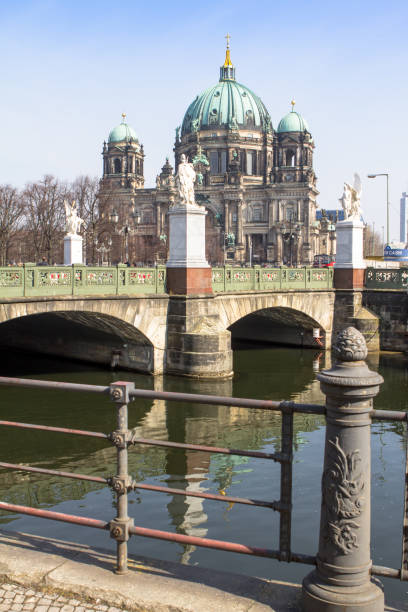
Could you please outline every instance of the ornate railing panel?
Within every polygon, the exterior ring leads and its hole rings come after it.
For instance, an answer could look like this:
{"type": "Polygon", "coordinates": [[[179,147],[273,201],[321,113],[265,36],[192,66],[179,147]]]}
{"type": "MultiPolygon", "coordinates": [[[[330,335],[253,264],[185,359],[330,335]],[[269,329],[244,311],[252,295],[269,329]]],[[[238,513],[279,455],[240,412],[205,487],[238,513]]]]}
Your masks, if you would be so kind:
{"type": "Polygon", "coordinates": [[[365,286],[367,289],[406,290],[408,289],[408,268],[396,268],[392,269],[374,268],[367,268],[365,274],[365,286]]]}
{"type": "Polygon", "coordinates": [[[122,265],[106,267],[102,266],[88,266],[77,264],[70,266],[38,266],[31,264],[25,264],[21,267],[6,267],[0,268],[0,297],[6,298],[15,297],[81,295],[157,294],[162,294],[166,292],[166,268],[163,266],[151,268],[135,268],[122,265]]]}
{"type": "Polygon", "coordinates": [[[280,291],[301,289],[310,290],[321,290],[333,288],[333,268],[264,268],[257,266],[250,268],[230,267],[226,266],[212,269],[213,289],[214,292],[243,291],[257,291],[280,290],[280,291]]]}

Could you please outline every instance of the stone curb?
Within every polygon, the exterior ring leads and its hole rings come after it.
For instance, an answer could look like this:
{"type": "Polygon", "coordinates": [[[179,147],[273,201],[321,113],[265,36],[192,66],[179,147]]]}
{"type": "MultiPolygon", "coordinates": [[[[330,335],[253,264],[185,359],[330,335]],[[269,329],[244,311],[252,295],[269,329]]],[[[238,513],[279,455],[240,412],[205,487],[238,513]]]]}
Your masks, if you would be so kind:
{"type": "MultiPolygon", "coordinates": [[[[51,590],[88,601],[102,602],[132,612],[300,612],[301,586],[297,584],[263,579],[134,556],[129,561],[130,572],[125,575],[114,575],[115,557],[110,550],[97,549],[81,544],[9,531],[0,531],[0,582],[10,581],[27,587],[51,590]]],[[[403,612],[402,608],[386,606],[387,612],[403,612]]]]}
{"type": "Polygon", "coordinates": [[[115,557],[109,550],[93,549],[85,545],[15,532],[0,531],[0,582],[6,580],[28,587],[46,587],[88,599],[98,600],[134,612],[299,612],[300,585],[261,579],[134,556],[129,563],[130,571],[127,575],[114,575],[115,557]]]}

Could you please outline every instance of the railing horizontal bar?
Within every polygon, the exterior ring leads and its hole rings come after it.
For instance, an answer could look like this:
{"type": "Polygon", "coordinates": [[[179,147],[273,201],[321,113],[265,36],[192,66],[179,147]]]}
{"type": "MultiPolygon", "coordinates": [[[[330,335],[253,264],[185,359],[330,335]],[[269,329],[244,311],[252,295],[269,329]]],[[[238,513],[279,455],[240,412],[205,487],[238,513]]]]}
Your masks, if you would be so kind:
{"type": "Polygon", "coordinates": [[[231,454],[258,458],[269,459],[280,462],[289,461],[289,457],[282,453],[269,453],[257,451],[248,451],[233,449],[214,447],[184,443],[179,443],[168,441],[155,440],[149,439],[140,438],[132,440],[132,444],[137,444],[186,449],[212,453],[225,454],[231,454]]]}
{"type": "Polygon", "coordinates": [[[0,420],[0,426],[7,426],[28,429],[40,430],[78,435],[108,439],[108,435],[100,432],[94,432],[67,428],[63,428],[51,426],[47,426],[31,424],[16,422],[0,420]]]}
{"type": "Polygon", "coordinates": [[[132,482],[132,489],[142,489],[160,492],[173,495],[181,495],[201,498],[228,503],[235,503],[272,508],[277,511],[286,510],[290,509],[285,507],[280,502],[274,501],[271,502],[267,501],[235,497],[231,496],[196,492],[181,489],[165,487],[154,485],[149,485],[132,482]]]}
{"type": "Polygon", "coordinates": [[[104,393],[109,394],[109,386],[88,385],[75,383],[28,379],[5,377],[0,377],[0,385],[20,386],[34,388],[42,388],[62,390],[73,391],[99,393],[104,393]]]}
{"type": "MultiPolygon", "coordinates": [[[[138,536],[147,537],[181,543],[238,553],[250,555],[280,559],[280,551],[276,550],[253,547],[237,543],[190,536],[135,526],[129,527],[129,532],[138,536]]],[[[290,561],[315,565],[316,561],[315,557],[299,554],[291,553],[290,561]]]]}
{"type": "MultiPolygon", "coordinates": [[[[245,554],[280,559],[280,552],[275,550],[252,547],[236,543],[184,535],[157,530],[150,529],[136,526],[131,526],[128,531],[132,534],[143,537],[148,537],[187,544],[245,554]]],[[[36,509],[29,507],[0,502],[0,510],[6,510],[19,513],[31,515],[47,519],[65,522],[107,530],[109,529],[109,523],[100,520],[66,514],[45,510],[36,509]]],[[[297,553],[291,553],[289,561],[314,565],[316,562],[316,558],[311,556],[297,553]]]]}
{"type": "Polygon", "coordinates": [[[383,420],[408,421],[408,412],[400,411],[376,410],[371,410],[371,417],[374,419],[383,420]]]}
{"type": "Polygon", "coordinates": [[[222,396],[195,394],[160,391],[154,391],[143,389],[135,389],[130,392],[130,396],[134,398],[140,397],[144,398],[170,400],[174,401],[229,406],[251,408],[267,410],[285,411],[288,405],[291,405],[294,412],[307,413],[325,414],[325,406],[314,404],[300,404],[284,401],[260,400],[245,398],[241,398],[222,396]]]}
{"type": "Polygon", "coordinates": [[[0,510],[4,510],[35,516],[42,518],[75,524],[102,529],[109,529],[109,523],[100,520],[84,517],[45,510],[28,507],[4,502],[0,502],[0,510]]]}
{"type": "Polygon", "coordinates": [[[74,479],[96,482],[107,484],[107,479],[99,477],[96,477],[80,474],[48,469],[10,463],[0,462],[0,468],[4,468],[28,472],[38,473],[52,475],[74,479]]]}
{"type": "MultiPolygon", "coordinates": [[[[139,397],[151,399],[159,399],[215,405],[220,405],[251,408],[267,410],[285,411],[289,403],[293,412],[304,413],[325,414],[325,406],[314,404],[300,404],[284,401],[260,400],[245,398],[234,398],[222,396],[183,393],[160,391],[155,391],[143,389],[133,389],[130,394],[133,398],[139,397]]],[[[34,388],[45,388],[52,389],[84,392],[103,393],[109,394],[110,389],[108,386],[88,385],[75,383],[48,381],[6,377],[0,377],[0,385],[20,386],[34,388]]]]}
{"type": "Polygon", "coordinates": [[[378,576],[380,576],[392,578],[401,579],[401,571],[398,569],[391,568],[383,566],[377,566],[373,565],[371,569],[371,574],[378,576]]]}

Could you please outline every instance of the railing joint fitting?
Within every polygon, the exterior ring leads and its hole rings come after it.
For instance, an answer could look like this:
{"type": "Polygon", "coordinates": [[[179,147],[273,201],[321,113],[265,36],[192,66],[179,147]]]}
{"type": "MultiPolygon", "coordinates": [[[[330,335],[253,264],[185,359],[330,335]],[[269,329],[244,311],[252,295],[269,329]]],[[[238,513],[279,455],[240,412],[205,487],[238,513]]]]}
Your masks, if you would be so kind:
{"type": "Polygon", "coordinates": [[[124,477],[115,476],[111,477],[110,476],[107,480],[108,485],[118,494],[123,494],[132,489],[132,478],[128,475],[124,477]]]}
{"type": "Polygon", "coordinates": [[[291,560],[291,555],[290,551],[279,551],[279,555],[278,560],[281,562],[288,562],[288,564],[291,560]]]}
{"type": "Polygon", "coordinates": [[[127,542],[130,538],[130,528],[134,526],[134,520],[128,517],[127,519],[122,519],[116,518],[111,520],[109,523],[110,536],[118,542],[127,542]]]}
{"type": "Polygon", "coordinates": [[[295,410],[295,402],[291,401],[284,401],[280,402],[279,409],[283,412],[281,413],[289,414],[293,414],[295,410]]]}
{"type": "Polygon", "coordinates": [[[108,439],[118,448],[123,449],[127,448],[128,444],[128,436],[129,432],[128,431],[124,432],[119,430],[116,430],[108,434],[108,439]]]}
{"type": "Polygon", "coordinates": [[[128,382],[118,381],[110,384],[110,398],[116,403],[123,404],[128,404],[131,400],[131,392],[135,390],[134,383],[128,382]]]}

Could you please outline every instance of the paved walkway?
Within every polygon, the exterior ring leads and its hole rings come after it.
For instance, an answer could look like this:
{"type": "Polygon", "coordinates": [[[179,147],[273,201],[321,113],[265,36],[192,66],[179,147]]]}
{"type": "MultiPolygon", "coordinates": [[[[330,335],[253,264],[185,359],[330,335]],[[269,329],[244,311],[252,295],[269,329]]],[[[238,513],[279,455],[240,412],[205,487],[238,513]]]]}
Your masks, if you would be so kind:
{"type": "Polygon", "coordinates": [[[89,601],[87,602],[51,591],[50,589],[44,590],[29,588],[16,584],[6,582],[0,585],[0,612],[21,612],[25,611],[42,612],[123,612],[124,609],[115,607],[102,603],[97,600],[93,602],[89,601]]]}

